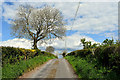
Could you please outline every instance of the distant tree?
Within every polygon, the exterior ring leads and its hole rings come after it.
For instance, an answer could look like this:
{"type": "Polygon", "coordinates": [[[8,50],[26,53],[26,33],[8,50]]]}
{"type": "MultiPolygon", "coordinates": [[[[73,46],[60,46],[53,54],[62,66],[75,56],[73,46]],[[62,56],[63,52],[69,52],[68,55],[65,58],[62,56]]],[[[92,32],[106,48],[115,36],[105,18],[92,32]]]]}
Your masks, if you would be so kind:
{"type": "Polygon", "coordinates": [[[91,47],[92,48],[96,48],[98,44],[94,43],[91,47]]]}
{"type": "Polygon", "coordinates": [[[107,39],[105,39],[102,44],[105,45],[110,45],[114,44],[114,40],[112,39],[113,40],[107,39]]]}
{"type": "Polygon", "coordinates": [[[46,48],[46,52],[53,53],[55,49],[53,48],[55,47],[49,46],[46,48]]]}
{"type": "Polygon", "coordinates": [[[93,55],[94,55],[95,49],[96,48],[98,44],[96,43],[95,43],[92,45],[91,46],[92,49],[91,50],[93,55]]]}
{"type": "Polygon", "coordinates": [[[63,51],[62,56],[65,57],[67,53],[66,51],[63,51]]]}
{"type": "Polygon", "coordinates": [[[81,40],[82,45],[83,43],[83,47],[85,50],[85,43],[86,45],[85,38],[84,38],[82,39],[81,40]]]}
{"type": "Polygon", "coordinates": [[[88,48],[91,48],[91,41],[86,42],[88,43],[88,48]]]}
{"type": "Polygon", "coordinates": [[[108,44],[108,39],[105,39],[103,42],[103,44],[106,44],[104,45],[108,44]]]}
{"type": "Polygon", "coordinates": [[[113,40],[108,40],[108,44],[110,45],[114,44],[114,40],[112,39],[113,40]]]}
{"type": "Polygon", "coordinates": [[[120,40],[116,40],[116,44],[120,44],[120,40]]]}
{"type": "Polygon", "coordinates": [[[80,40],[82,41],[81,42],[83,45],[83,49],[86,49],[91,48],[91,41],[85,41],[85,38],[84,38],[80,40]]]}
{"type": "Polygon", "coordinates": [[[27,38],[33,40],[33,48],[36,49],[37,49],[37,45],[38,41],[42,41],[53,38],[60,38],[60,39],[64,36],[65,36],[66,29],[64,25],[63,18],[63,16],[59,10],[55,8],[53,8],[49,6],[47,6],[43,8],[33,8],[32,6],[28,5],[21,5],[17,10],[16,18],[13,20],[12,21],[12,28],[11,26],[12,32],[10,33],[14,36],[21,38],[27,38]]]}

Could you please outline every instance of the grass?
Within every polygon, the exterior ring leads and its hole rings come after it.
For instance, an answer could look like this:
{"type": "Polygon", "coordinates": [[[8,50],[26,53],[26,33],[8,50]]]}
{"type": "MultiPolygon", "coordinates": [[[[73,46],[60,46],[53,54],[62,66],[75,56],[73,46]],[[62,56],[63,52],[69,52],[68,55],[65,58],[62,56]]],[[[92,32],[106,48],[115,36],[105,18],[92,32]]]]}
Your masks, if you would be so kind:
{"type": "MultiPolygon", "coordinates": [[[[2,67],[0,65],[0,80],[2,77],[2,67]]],[[[1,63],[0,62],[0,64],[1,64],[1,63]]]]}
{"type": "Polygon", "coordinates": [[[86,60],[78,56],[77,57],[73,56],[66,56],[65,58],[68,60],[73,67],[75,71],[79,78],[92,79],[106,79],[111,80],[115,79],[115,80],[119,79],[116,73],[114,72],[111,71],[113,70],[108,70],[104,67],[100,67],[98,70],[94,63],[90,63],[86,60]]]}
{"type": "Polygon", "coordinates": [[[56,58],[52,56],[48,56],[40,55],[38,56],[37,56],[28,60],[23,60],[15,64],[6,64],[2,69],[2,78],[5,78],[3,79],[8,78],[10,79],[11,77],[11,79],[16,78],[17,78],[23,74],[25,72],[27,72],[42,64],[47,61],[53,58],[56,58]]]}

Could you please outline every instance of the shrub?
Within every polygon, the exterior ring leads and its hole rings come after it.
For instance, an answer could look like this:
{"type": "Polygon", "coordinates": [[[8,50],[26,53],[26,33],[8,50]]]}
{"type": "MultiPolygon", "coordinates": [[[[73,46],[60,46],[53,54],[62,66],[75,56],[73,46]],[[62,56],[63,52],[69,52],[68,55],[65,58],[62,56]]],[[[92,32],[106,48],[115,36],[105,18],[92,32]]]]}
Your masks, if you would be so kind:
{"type": "Polygon", "coordinates": [[[23,74],[25,72],[29,71],[33,69],[37,66],[41,65],[42,64],[48,60],[53,58],[54,57],[42,56],[44,55],[41,55],[37,56],[28,60],[22,60],[18,63],[12,64],[6,64],[2,69],[2,78],[5,79],[10,78],[8,79],[13,78],[17,78],[23,74]]]}
{"type": "Polygon", "coordinates": [[[97,66],[93,63],[89,63],[86,59],[80,57],[70,56],[68,56],[64,57],[68,60],[73,67],[73,68],[78,76],[79,78],[88,79],[100,79],[115,80],[119,80],[120,77],[118,73],[117,73],[111,69],[107,69],[106,67],[100,66],[100,68],[96,68],[99,66],[97,66]]]}
{"type": "Polygon", "coordinates": [[[100,63],[101,65],[109,68],[113,68],[113,66],[117,66],[120,65],[120,54],[117,52],[119,51],[118,46],[113,45],[113,46],[100,47],[96,48],[95,53],[95,57],[97,60],[99,65],[100,63]]]}
{"type": "Polygon", "coordinates": [[[4,65],[9,63],[10,64],[15,64],[15,63],[20,61],[23,60],[28,60],[37,56],[42,55],[52,56],[56,57],[52,54],[47,52],[41,52],[41,50],[37,49],[35,50],[34,48],[33,50],[31,49],[18,48],[10,47],[1,47],[2,49],[2,63],[3,65],[1,66],[5,66],[4,65]]]}
{"type": "Polygon", "coordinates": [[[81,50],[77,50],[67,54],[67,56],[73,55],[83,57],[85,57],[93,52],[90,51],[90,49],[83,49],[81,50]]]}
{"type": "Polygon", "coordinates": [[[94,74],[94,75],[95,76],[97,77],[100,78],[96,75],[95,74],[97,74],[100,76],[101,74],[101,77],[109,79],[113,79],[116,78],[114,79],[120,78],[119,76],[120,72],[119,69],[120,71],[120,55],[119,50],[120,52],[120,47],[117,45],[112,45],[110,46],[102,46],[95,48],[94,55],[90,53],[92,53],[90,49],[77,50],[70,53],[66,56],[67,60],[71,63],[73,67],[78,74],[80,76],[85,77],[89,77],[89,79],[91,75],[89,74],[94,74]],[[90,66],[89,65],[94,65],[92,67],[93,70],[90,69],[89,71],[89,68],[90,66]],[[85,65],[86,63],[86,66],[83,65],[85,65]],[[84,61],[85,59],[85,63],[84,61]],[[89,64],[88,66],[88,62],[89,64]],[[70,58],[67,58],[68,57],[70,58]],[[112,75],[114,76],[111,76],[112,75]]]}
{"type": "Polygon", "coordinates": [[[37,66],[44,63],[44,62],[48,60],[57,57],[55,56],[54,55],[50,53],[44,52],[44,55],[41,51],[41,50],[36,49],[38,50],[36,50],[20,48],[8,47],[1,47],[2,49],[2,78],[6,79],[7,78],[17,78],[17,77],[22,75],[23,73],[24,72],[29,71],[33,69],[37,66]]]}
{"type": "Polygon", "coordinates": [[[86,60],[81,58],[81,57],[67,56],[66,58],[70,63],[70,65],[71,63],[76,73],[79,77],[80,78],[84,78],[82,79],[86,78],[84,79],[88,78],[86,79],[99,78],[103,78],[103,75],[102,74],[97,72],[98,71],[94,68],[94,64],[91,64],[86,61],[86,60]]]}

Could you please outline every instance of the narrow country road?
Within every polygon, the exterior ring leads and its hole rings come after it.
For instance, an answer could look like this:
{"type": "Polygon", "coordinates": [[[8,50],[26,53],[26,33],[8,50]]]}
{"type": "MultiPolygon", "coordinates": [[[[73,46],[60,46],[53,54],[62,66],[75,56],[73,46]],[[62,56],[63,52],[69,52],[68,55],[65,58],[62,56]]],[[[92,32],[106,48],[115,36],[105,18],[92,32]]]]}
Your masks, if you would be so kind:
{"type": "Polygon", "coordinates": [[[22,76],[19,78],[33,78],[33,79],[34,80],[34,78],[73,78],[77,78],[77,76],[74,72],[74,71],[71,66],[67,61],[68,60],[62,59],[54,59],[50,60],[41,66],[36,68],[36,69],[27,73],[26,73],[22,76]]]}
{"type": "Polygon", "coordinates": [[[77,78],[77,74],[76,76],[73,70],[72,67],[67,61],[68,60],[62,59],[58,59],[59,63],[57,69],[55,78],[77,78]]]}

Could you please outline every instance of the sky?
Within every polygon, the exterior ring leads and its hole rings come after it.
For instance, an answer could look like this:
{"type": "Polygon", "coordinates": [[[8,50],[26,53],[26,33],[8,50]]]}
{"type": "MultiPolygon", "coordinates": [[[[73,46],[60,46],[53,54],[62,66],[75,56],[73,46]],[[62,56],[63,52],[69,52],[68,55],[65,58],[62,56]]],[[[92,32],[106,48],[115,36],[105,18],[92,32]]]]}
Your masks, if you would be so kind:
{"type": "Polygon", "coordinates": [[[83,47],[80,43],[80,39],[85,38],[86,38],[87,41],[91,41],[93,43],[103,43],[101,42],[107,38],[110,39],[113,37],[115,41],[116,40],[118,39],[118,4],[117,0],[110,0],[108,3],[108,0],[105,1],[107,2],[99,2],[101,0],[98,0],[98,2],[91,2],[86,0],[85,1],[81,0],[80,4],[75,21],[74,20],[73,20],[77,9],[78,5],[78,1],[70,2],[73,0],[71,0],[67,2],[62,1],[60,2],[55,1],[51,2],[38,2],[38,0],[35,2],[32,0],[28,0],[25,2],[21,0],[21,3],[20,1],[10,0],[2,0],[4,1],[0,2],[0,16],[0,22],[1,26],[0,33],[0,46],[9,46],[25,48],[30,49],[32,45],[31,40],[30,40],[23,38],[20,39],[16,37],[10,35],[11,31],[11,25],[10,21],[15,18],[16,10],[20,4],[29,4],[33,6],[34,7],[43,7],[44,5],[48,5],[56,8],[60,10],[62,13],[64,17],[64,21],[68,24],[65,25],[67,29],[66,37],[62,40],[58,39],[55,39],[50,42],[48,40],[48,44],[42,44],[38,43],[38,45],[39,49],[44,50],[47,46],[51,46],[55,47],[55,53],[59,53],[67,49],[68,52],[80,49],[84,48],[83,47]],[[65,40],[66,42],[66,48],[65,45],[65,40]],[[74,21],[74,25],[73,22],[73,21],[74,21]],[[1,39],[2,37],[2,41],[1,39]],[[28,1],[30,2],[27,2],[28,1]]]}

